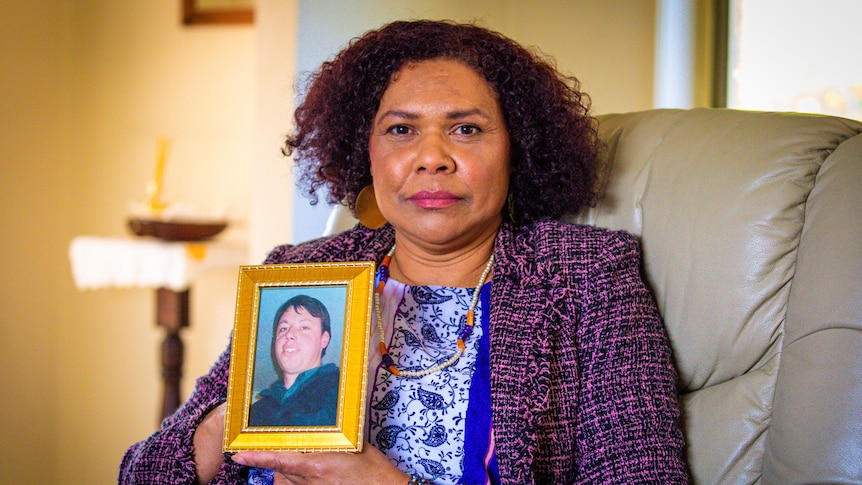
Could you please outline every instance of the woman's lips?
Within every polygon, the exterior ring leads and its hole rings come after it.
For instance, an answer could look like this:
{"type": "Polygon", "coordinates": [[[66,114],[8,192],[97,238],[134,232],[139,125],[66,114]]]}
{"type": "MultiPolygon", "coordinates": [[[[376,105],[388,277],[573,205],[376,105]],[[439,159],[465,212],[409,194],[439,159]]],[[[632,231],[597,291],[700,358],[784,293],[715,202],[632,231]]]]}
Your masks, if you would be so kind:
{"type": "Polygon", "coordinates": [[[461,198],[448,192],[442,191],[437,191],[433,192],[427,191],[421,191],[408,198],[411,202],[424,209],[438,209],[448,207],[457,203],[461,200],[461,198]]]}

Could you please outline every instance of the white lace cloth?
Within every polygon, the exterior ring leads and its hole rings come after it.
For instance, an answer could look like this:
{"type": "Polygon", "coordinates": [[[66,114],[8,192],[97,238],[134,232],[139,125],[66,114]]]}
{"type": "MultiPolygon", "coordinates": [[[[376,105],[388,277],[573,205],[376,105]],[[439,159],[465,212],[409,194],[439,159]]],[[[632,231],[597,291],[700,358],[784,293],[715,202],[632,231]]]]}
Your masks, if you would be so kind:
{"type": "Polygon", "coordinates": [[[75,286],[79,289],[98,289],[116,287],[164,287],[177,291],[186,290],[195,275],[208,270],[247,264],[247,249],[212,242],[200,243],[166,242],[153,239],[112,238],[89,236],[81,236],[73,239],[70,245],[69,254],[75,286]]]}

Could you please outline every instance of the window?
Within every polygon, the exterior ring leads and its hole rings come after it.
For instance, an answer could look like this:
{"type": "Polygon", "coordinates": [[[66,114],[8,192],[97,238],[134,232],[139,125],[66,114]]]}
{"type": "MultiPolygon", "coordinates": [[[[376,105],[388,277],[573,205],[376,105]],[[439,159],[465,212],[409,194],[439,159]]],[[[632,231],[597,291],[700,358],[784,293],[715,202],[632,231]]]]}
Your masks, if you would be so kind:
{"type": "Polygon", "coordinates": [[[859,60],[862,43],[862,0],[731,0],[729,9],[727,106],[731,108],[776,111],[793,111],[819,113],[862,119],[862,64],[859,60]]]}

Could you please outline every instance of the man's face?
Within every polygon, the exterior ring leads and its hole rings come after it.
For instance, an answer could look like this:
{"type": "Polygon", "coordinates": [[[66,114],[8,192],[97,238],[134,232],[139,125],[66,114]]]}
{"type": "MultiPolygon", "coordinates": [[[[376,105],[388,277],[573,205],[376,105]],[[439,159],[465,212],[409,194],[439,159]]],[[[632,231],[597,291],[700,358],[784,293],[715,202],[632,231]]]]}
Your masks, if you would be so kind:
{"type": "Polygon", "coordinates": [[[330,334],[322,330],[321,319],[310,315],[304,307],[289,307],[283,314],[277,324],[274,350],[276,360],[282,371],[286,389],[293,383],[299,373],[321,366],[321,354],[330,341],[330,334]]]}

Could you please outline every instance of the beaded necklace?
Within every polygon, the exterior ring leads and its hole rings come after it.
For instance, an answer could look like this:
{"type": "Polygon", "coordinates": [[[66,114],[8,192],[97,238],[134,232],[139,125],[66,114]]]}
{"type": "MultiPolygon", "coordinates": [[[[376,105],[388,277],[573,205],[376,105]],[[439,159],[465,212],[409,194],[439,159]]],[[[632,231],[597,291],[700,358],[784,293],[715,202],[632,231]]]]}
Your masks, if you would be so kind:
{"type": "Polygon", "coordinates": [[[429,368],[418,371],[403,370],[398,368],[389,353],[385,341],[380,296],[389,276],[389,265],[396,246],[394,245],[385,256],[377,272],[377,285],[374,291],[374,301],[377,320],[377,326],[380,340],[379,347],[382,357],[382,363],[394,376],[413,377],[419,377],[431,374],[451,366],[459,360],[466,347],[465,342],[473,332],[475,309],[477,305],[482,287],[493,265],[494,257],[492,253],[473,293],[466,317],[466,324],[458,335],[457,344],[458,348],[450,358],[443,362],[429,368]]]}

